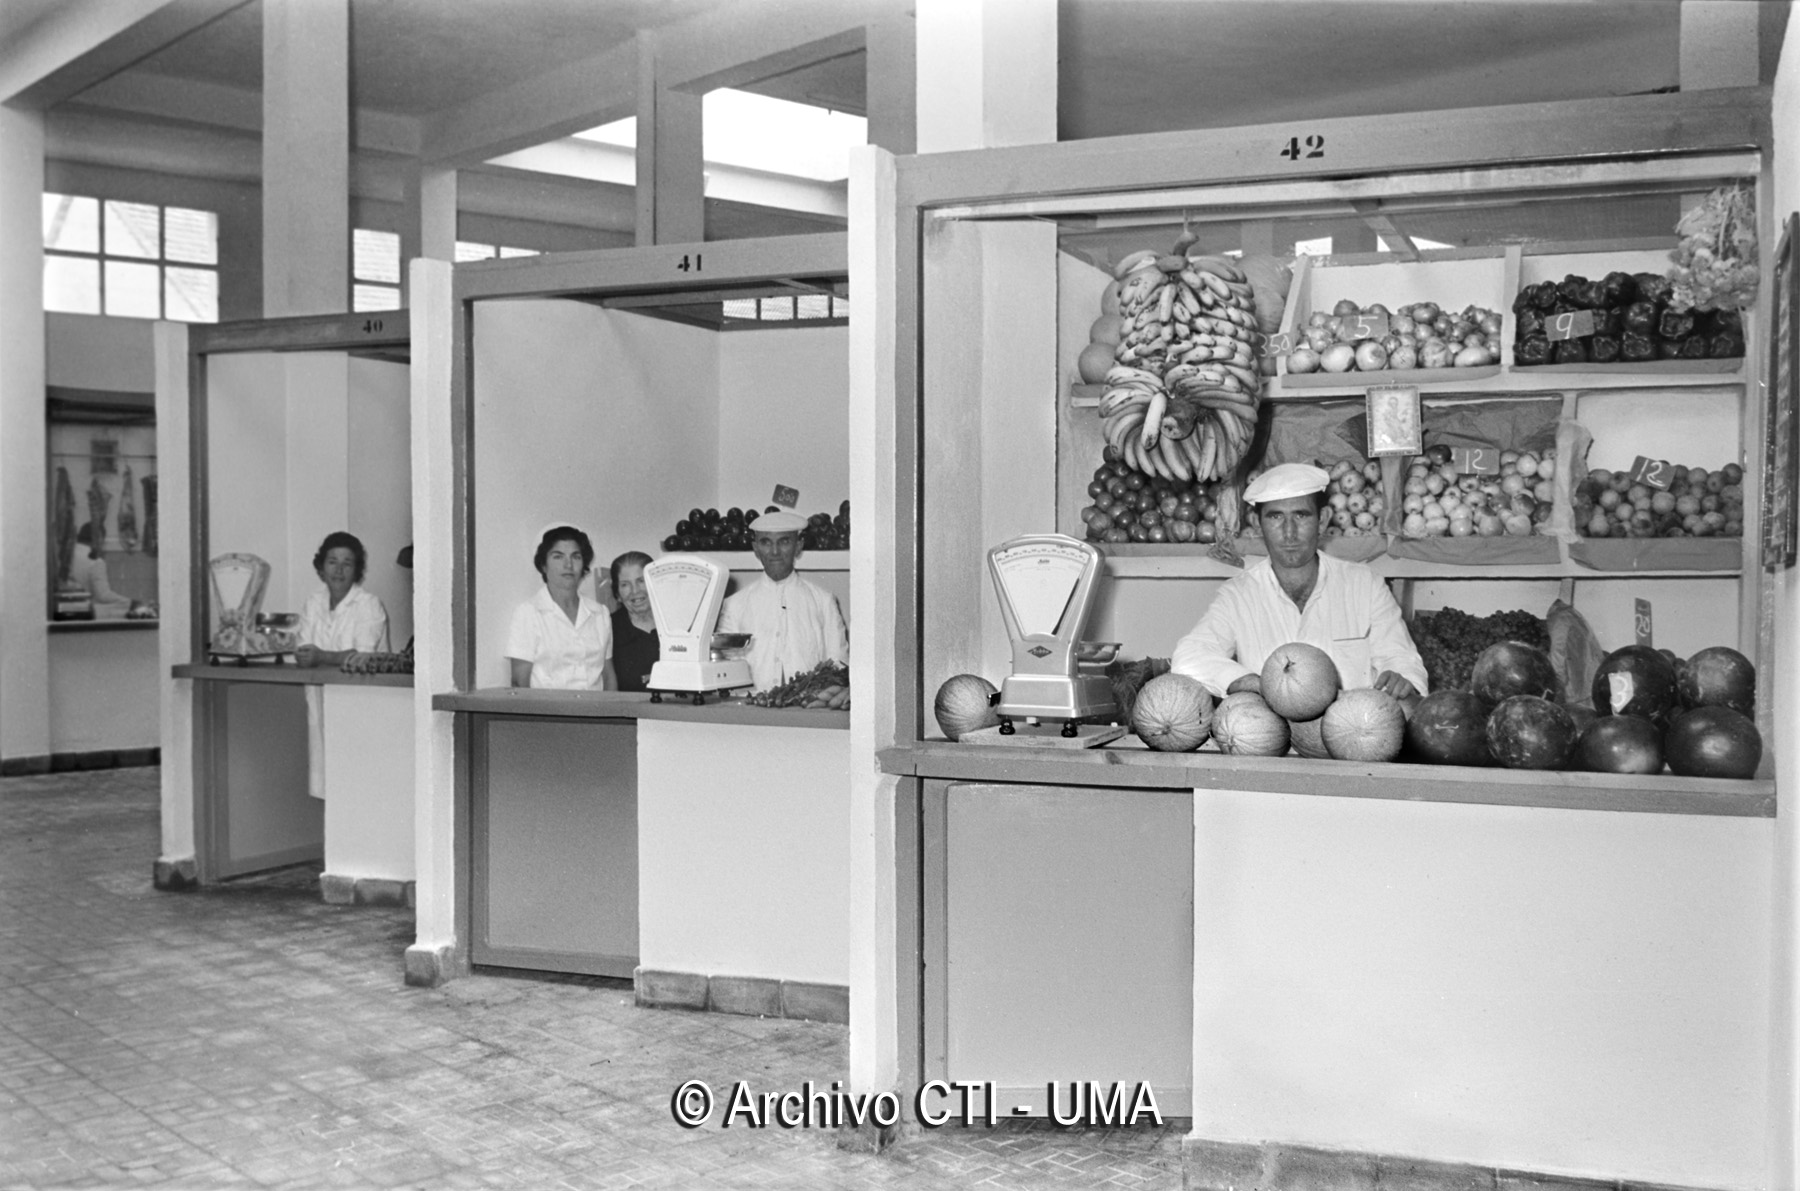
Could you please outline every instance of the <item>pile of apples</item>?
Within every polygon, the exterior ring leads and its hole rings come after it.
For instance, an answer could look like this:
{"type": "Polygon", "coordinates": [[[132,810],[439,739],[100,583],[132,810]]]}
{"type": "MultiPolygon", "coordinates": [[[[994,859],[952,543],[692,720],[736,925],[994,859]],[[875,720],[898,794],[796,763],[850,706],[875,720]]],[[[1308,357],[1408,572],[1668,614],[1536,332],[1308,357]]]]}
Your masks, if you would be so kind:
{"type": "Polygon", "coordinates": [[[1332,466],[1327,491],[1331,511],[1323,531],[1326,537],[1378,536],[1382,533],[1381,522],[1387,507],[1386,499],[1380,489],[1381,474],[1380,463],[1373,461],[1359,466],[1347,460],[1342,460],[1332,466]]]}
{"type": "Polygon", "coordinates": [[[1572,493],[1575,522],[1584,536],[1596,538],[1699,537],[1741,537],[1743,525],[1742,467],[1734,462],[1715,470],[1673,466],[1670,486],[1663,491],[1632,480],[1630,472],[1593,468],[1572,493]]]}
{"type": "Polygon", "coordinates": [[[1125,463],[1111,446],[1105,448],[1102,466],[1096,469],[1087,491],[1093,503],[1080,510],[1088,541],[1119,543],[1165,542],[1210,544],[1222,537],[1219,527],[1222,482],[1181,481],[1143,475],[1125,463]]]}
{"type": "Polygon", "coordinates": [[[1313,312],[1305,329],[1296,333],[1294,347],[1285,358],[1287,373],[1398,371],[1491,365],[1500,360],[1502,317],[1498,311],[1471,305],[1454,315],[1427,301],[1391,310],[1380,302],[1362,306],[1346,298],[1337,302],[1329,314],[1321,310],[1313,312]],[[1389,322],[1387,335],[1358,340],[1358,315],[1385,316],[1389,322]]]}
{"type": "Polygon", "coordinates": [[[1403,488],[1401,533],[1405,538],[1526,536],[1548,533],[1553,502],[1556,461],[1554,448],[1538,453],[1502,450],[1499,475],[1461,474],[1452,467],[1450,447],[1435,444],[1423,455],[1410,459],[1403,488]]]}

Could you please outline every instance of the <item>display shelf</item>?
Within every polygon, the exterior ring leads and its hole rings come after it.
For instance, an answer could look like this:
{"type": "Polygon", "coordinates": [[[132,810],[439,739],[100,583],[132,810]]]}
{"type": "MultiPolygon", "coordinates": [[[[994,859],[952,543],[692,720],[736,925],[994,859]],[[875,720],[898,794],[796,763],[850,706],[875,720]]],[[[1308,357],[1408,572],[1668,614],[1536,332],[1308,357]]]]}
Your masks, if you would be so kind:
{"type": "Polygon", "coordinates": [[[160,622],[153,618],[116,618],[95,620],[55,620],[47,622],[47,630],[51,633],[74,633],[148,629],[155,630],[160,622]]]}
{"type": "Polygon", "coordinates": [[[412,674],[352,674],[333,667],[302,667],[292,664],[250,663],[245,665],[205,664],[182,664],[171,667],[172,677],[206,681],[264,683],[296,685],[344,685],[398,687],[412,687],[414,678],[412,674]]]}
{"type": "Polygon", "coordinates": [[[883,750],[879,755],[883,771],[892,775],[968,781],[1038,782],[1108,788],[1128,797],[1131,789],[1235,790],[1276,794],[1547,808],[1563,810],[1773,818],[1777,810],[1774,780],[1703,779],[1670,775],[1636,775],[1315,760],[1298,757],[1227,756],[1218,752],[1162,753],[1125,745],[1041,755],[1013,748],[951,742],[939,739],[883,750]]]}
{"type": "Polygon", "coordinates": [[[849,711],[759,707],[746,703],[743,699],[709,694],[707,703],[697,706],[666,697],[664,702],[652,703],[648,694],[592,690],[544,690],[524,688],[502,687],[433,695],[431,704],[435,710],[543,718],[603,719],[608,718],[643,719],[764,726],[848,729],[849,711]]]}
{"type": "MultiPolygon", "coordinates": [[[[1561,554],[1556,562],[1488,565],[1429,561],[1384,554],[1366,562],[1377,575],[1389,579],[1506,580],[1640,578],[1735,578],[1741,576],[1741,564],[1710,567],[1658,565],[1655,550],[1646,551],[1643,566],[1592,567],[1561,554]]],[[[1206,548],[1182,544],[1100,544],[1109,578],[1138,578],[1227,579],[1242,573],[1242,569],[1208,556],[1206,548]]],[[[1657,547],[1659,540],[1619,541],[1618,546],[1657,547]]],[[[1726,539],[1696,539],[1724,546],[1726,539]]]]}
{"type": "MultiPolygon", "coordinates": [[[[795,564],[795,571],[846,572],[850,569],[850,551],[846,550],[803,551],[795,564]]],[[[762,567],[752,550],[738,551],[682,551],[720,565],[729,571],[761,571],[762,567]]]]}

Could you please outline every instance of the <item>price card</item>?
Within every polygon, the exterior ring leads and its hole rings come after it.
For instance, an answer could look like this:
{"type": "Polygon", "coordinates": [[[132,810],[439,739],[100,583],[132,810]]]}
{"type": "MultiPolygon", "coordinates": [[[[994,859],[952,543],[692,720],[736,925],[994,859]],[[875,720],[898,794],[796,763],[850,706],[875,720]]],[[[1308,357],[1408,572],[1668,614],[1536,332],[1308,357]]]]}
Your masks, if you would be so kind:
{"type": "Polygon", "coordinates": [[[772,495],[772,502],[785,508],[791,510],[797,505],[799,497],[798,490],[789,486],[777,484],[772,495]]]}
{"type": "Polygon", "coordinates": [[[1648,458],[1640,455],[1636,457],[1628,475],[1632,483],[1659,490],[1668,490],[1673,480],[1673,466],[1666,461],[1648,458]]]}
{"type": "Polygon", "coordinates": [[[1545,322],[1546,338],[1551,342],[1589,336],[1595,333],[1594,316],[1592,310],[1581,310],[1552,314],[1545,322]]]}
{"type": "Polygon", "coordinates": [[[1368,438],[1366,455],[1370,458],[1387,455],[1414,455],[1422,452],[1422,418],[1418,387],[1409,385],[1370,386],[1366,391],[1368,438]]]}
{"type": "MultiPolygon", "coordinates": [[[[1349,342],[1381,338],[1389,334],[1389,315],[1380,312],[1372,314],[1342,315],[1344,325],[1349,329],[1349,342]]],[[[1344,341],[1344,335],[1338,336],[1340,342],[1344,341]]]]}
{"type": "Polygon", "coordinates": [[[1647,648],[1653,648],[1653,622],[1651,601],[1637,597],[1634,601],[1634,619],[1636,639],[1637,644],[1647,648]]]}
{"type": "Polygon", "coordinates": [[[1450,465],[1464,476],[1496,476],[1500,474],[1500,447],[1450,447],[1450,465]]]}
{"type": "Polygon", "coordinates": [[[1292,332],[1276,332],[1268,335],[1265,341],[1265,354],[1272,355],[1288,355],[1293,349],[1294,337],[1292,332]]]}

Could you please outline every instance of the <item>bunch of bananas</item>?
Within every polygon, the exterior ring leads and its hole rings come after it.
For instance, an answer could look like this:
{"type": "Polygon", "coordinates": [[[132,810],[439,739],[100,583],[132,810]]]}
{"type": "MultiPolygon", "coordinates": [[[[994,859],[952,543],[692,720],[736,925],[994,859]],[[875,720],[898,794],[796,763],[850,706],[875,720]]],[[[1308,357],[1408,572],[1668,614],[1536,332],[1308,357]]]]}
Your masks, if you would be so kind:
{"type": "Polygon", "coordinates": [[[1240,270],[1226,257],[1185,256],[1179,247],[1173,254],[1138,251],[1121,260],[1115,270],[1120,335],[1098,407],[1107,443],[1133,469],[1173,481],[1213,481],[1229,477],[1248,451],[1255,427],[1261,385],[1258,358],[1263,337],[1258,329],[1252,288],[1240,270]]]}

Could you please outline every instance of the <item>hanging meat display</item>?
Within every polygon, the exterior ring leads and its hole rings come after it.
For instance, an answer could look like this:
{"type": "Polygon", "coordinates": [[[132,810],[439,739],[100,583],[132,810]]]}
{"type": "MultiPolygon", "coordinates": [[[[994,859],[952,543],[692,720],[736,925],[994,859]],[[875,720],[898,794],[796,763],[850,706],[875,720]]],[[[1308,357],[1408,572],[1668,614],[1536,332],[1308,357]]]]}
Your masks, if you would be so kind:
{"type": "Polygon", "coordinates": [[[77,536],[76,501],[67,467],[57,466],[52,515],[52,540],[55,553],[55,582],[60,586],[68,581],[77,536]]]}
{"type": "Polygon", "coordinates": [[[123,549],[129,552],[137,550],[139,542],[133,474],[130,464],[126,464],[123,473],[117,521],[117,531],[123,549]]]}

